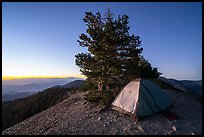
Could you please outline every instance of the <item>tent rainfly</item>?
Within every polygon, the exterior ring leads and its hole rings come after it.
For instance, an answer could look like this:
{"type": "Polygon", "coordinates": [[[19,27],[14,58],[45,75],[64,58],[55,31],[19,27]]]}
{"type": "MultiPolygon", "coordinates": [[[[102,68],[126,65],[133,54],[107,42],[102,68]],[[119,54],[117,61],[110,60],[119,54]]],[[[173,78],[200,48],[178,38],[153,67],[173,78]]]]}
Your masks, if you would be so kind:
{"type": "Polygon", "coordinates": [[[138,78],[140,79],[136,79],[128,83],[120,92],[116,97],[112,103],[112,109],[128,114],[139,117],[144,116],[148,116],[158,112],[162,112],[172,104],[171,100],[162,90],[158,85],[146,79],[144,79],[138,78]]]}

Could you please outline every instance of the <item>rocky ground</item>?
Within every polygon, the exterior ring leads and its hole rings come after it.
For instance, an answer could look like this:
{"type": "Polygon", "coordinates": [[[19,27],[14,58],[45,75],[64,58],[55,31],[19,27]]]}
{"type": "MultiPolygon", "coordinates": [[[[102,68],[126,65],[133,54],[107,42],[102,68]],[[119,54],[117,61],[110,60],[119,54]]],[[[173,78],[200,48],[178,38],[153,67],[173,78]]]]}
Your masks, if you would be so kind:
{"type": "Polygon", "coordinates": [[[102,110],[101,107],[88,103],[82,97],[88,92],[80,92],[72,94],[70,97],[50,108],[7,129],[2,132],[3,135],[9,134],[12,135],[53,135],[75,134],[86,135],[126,135],[202,135],[202,102],[195,97],[186,93],[178,92],[171,90],[163,90],[173,99],[174,108],[170,109],[178,115],[178,118],[175,120],[169,120],[164,117],[160,114],[156,114],[152,116],[146,118],[140,121],[134,121],[131,117],[109,109],[105,110],[102,110]]]}

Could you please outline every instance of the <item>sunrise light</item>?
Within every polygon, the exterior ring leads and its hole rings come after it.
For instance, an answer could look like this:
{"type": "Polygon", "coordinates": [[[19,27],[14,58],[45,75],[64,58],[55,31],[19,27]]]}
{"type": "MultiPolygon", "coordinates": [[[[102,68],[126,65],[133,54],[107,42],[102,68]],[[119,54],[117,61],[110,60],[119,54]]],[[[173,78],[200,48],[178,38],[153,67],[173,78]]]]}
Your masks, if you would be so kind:
{"type": "Polygon", "coordinates": [[[2,80],[12,80],[17,79],[32,78],[65,78],[69,77],[82,78],[86,78],[86,76],[82,75],[73,75],[69,76],[2,76],[2,80]]]}

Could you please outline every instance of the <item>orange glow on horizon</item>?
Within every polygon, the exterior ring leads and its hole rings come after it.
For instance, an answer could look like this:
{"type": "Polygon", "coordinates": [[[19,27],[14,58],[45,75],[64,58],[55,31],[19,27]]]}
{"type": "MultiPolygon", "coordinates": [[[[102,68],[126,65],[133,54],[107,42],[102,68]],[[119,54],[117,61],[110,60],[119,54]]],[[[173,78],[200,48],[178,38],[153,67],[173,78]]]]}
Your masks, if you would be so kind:
{"type": "Polygon", "coordinates": [[[83,75],[76,75],[74,76],[2,76],[2,80],[12,80],[16,79],[31,78],[65,78],[70,77],[83,78],[87,78],[83,75]]]}

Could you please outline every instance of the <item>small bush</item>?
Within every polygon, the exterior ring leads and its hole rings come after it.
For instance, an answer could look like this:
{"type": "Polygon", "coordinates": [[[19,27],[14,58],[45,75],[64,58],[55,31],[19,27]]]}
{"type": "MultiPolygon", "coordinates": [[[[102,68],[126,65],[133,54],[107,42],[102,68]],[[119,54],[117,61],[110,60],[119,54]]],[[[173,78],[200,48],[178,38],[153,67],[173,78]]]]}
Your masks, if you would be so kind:
{"type": "Polygon", "coordinates": [[[114,99],[114,93],[110,91],[105,91],[101,93],[101,99],[99,100],[99,104],[106,106],[112,105],[111,104],[114,99]]]}
{"type": "Polygon", "coordinates": [[[94,103],[100,102],[98,101],[102,98],[101,97],[98,91],[91,91],[85,95],[84,99],[89,102],[96,102],[94,103]]]}
{"type": "Polygon", "coordinates": [[[86,91],[90,89],[90,88],[89,84],[84,82],[79,88],[79,91],[86,91]]]}
{"type": "Polygon", "coordinates": [[[122,88],[117,87],[112,90],[113,94],[114,99],[119,93],[122,89],[122,88]]]}
{"type": "Polygon", "coordinates": [[[81,86],[79,87],[79,91],[83,91],[81,92],[85,91],[90,90],[95,90],[97,87],[97,85],[86,80],[85,80],[81,86]]]}
{"type": "Polygon", "coordinates": [[[113,89],[115,90],[108,91],[104,91],[101,93],[100,93],[97,91],[92,91],[86,94],[84,98],[85,100],[89,102],[98,104],[99,105],[106,106],[106,107],[111,105],[111,104],[119,92],[119,89],[113,89]]]}

